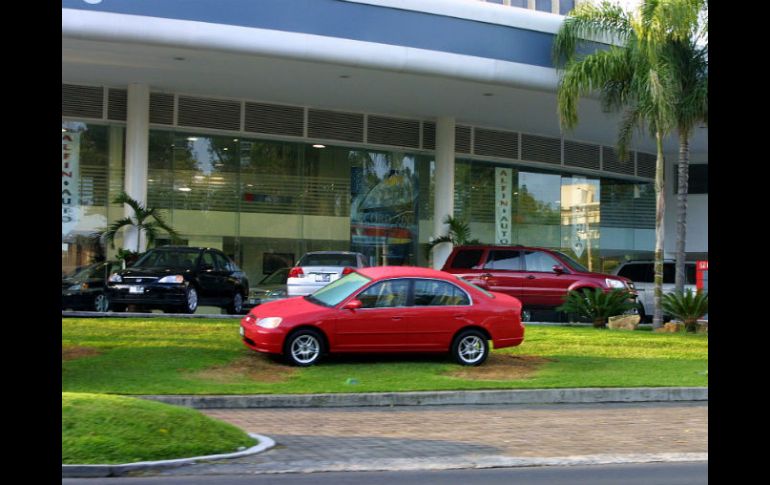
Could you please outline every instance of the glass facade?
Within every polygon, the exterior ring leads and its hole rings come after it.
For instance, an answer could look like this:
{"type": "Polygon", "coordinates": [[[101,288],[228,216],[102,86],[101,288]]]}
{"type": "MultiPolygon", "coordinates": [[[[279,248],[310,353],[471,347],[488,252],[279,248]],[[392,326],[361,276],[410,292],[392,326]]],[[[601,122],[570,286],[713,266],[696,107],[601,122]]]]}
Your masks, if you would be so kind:
{"type": "MultiPolygon", "coordinates": [[[[184,245],[214,247],[222,250],[244,269],[252,285],[278,269],[293,265],[305,252],[319,250],[349,250],[364,253],[370,265],[428,265],[427,243],[433,232],[434,164],[432,155],[332,146],[317,148],[305,143],[248,139],[232,135],[205,135],[193,132],[153,130],[149,131],[148,206],[165,210],[166,221],[180,234],[184,245]]],[[[455,216],[469,222],[473,237],[487,244],[515,244],[559,249],[594,271],[610,271],[625,258],[651,258],[654,239],[654,192],[652,184],[578,175],[485,161],[457,159],[455,169],[455,216]]],[[[110,202],[123,189],[125,128],[65,120],[62,125],[62,272],[67,272],[108,256],[90,236],[123,216],[123,208],[110,202]]],[[[170,240],[161,238],[157,244],[168,244],[170,240]]]]}
{"type": "Polygon", "coordinates": [[[118,218],[123,217],[123,208],[109,204],[122,190],[124,175],[124,127],[108,126],[76,121],[62,121],[62,274],[70,273],[78,268],[104,259],[103,248],[92,236],[118,218]]]}
{"type": "Polygon", "coordinates": [[[651,257],[654,244],[654,189],[652,184],[543,171],[511,165],[469,160],[457,160],[455,174],[455,216],[469,223],[474,237],[486,244],[509,244],[559,249],[593,271],[610,271],[622,260],[628,258],[640,259],[651,257]],[[508,233],[501,232],[501,213],[498,206],[510,200],[510,225],[508,233]],[[510,182],[503,187],[499,182],[499,176],[502,171],[510,172],[510,182]]]}

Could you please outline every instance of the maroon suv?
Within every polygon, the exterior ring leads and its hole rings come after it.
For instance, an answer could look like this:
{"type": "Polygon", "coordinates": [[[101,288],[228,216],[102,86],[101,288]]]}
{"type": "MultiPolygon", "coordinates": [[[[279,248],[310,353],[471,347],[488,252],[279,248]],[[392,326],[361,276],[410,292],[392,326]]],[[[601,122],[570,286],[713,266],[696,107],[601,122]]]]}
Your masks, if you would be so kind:
{"type": "Polygon", "coordinates": [[[624,289],[637,296],[631,280],[618,276],[591,272],[571,258],[560,252],[543,248],[481,245],[455,247],[441,270],[463,277],[468,280],[481,280],[489,290],[514,296],[520,300],[524,308],[522,319],[527,321],[532,309],[545,309],[552,310],[563,303],[568,291],[589,288],[601,288],[607,291],[614,289],[624,289]]]}

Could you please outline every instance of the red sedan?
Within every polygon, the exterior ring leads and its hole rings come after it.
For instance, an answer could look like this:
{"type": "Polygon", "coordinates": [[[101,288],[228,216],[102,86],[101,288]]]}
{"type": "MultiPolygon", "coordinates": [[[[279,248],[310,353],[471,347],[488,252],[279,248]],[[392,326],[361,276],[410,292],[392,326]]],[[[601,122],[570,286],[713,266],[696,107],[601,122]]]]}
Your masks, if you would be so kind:
{"type": "Polygon", "coordinates": [[[479,365],[485,361],[489,352],[488,340],[492,340],[495,349],[519,345],[524,339],[524,327],[521,321],[521,304],[518,299],[501,293],[491,293],[448,273],[425,268],[395,266],[360,268],[310,295],[271,302],[255,307],[241,322],[240,333],[246,346],[258,352],[283,355],[289,362],[299,366],[314,365],[325,353],[364,352],[449,352],[460,365],[479,365]]]}

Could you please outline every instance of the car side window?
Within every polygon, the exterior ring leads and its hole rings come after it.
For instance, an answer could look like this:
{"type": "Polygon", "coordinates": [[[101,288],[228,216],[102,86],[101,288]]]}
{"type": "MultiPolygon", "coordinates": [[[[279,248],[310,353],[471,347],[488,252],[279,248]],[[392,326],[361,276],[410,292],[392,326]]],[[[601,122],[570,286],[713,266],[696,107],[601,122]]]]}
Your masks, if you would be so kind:
{"type": "Polygon", "coordinates": [[[414,306],[441,306],[470,305],[470,301],[466,293],[456,286],[448,282],[433,280],[415,280],[414,287],[414,306]]]}
{"type": "Polygon", "coordinates": [[[204,266],[210,265],[210,267],[216,269],[217,267],[214,257],[212,253],[208,251],[206,251],[203,255],[201,261],[201,265],[204,266]]]}
{"type": "Polygon", "coordinates": [[[553,273],[553,265],[561,265],[560,262],[550,255],[542,251],[524,251],[526,272],[544,272],[553,273]]]}
{"type": "Polygon", "coordinates": [[[636,283],[648,282],[648,277],[646,274],[646,270],[648,265],[644,264],[635,264],[627,264],[621,268],[618,272],[618,276],[627,278],[636,283]]]}
{"type": "Polygon", "coordinates": [[[224,255],[218,253],[214,253],[215,262],[216,262],[215,268],[219,271],[234,271],[230,262],[224,255]]]}
{"type": "Polygon", "coordinates": [[[522,269],[522,263],[521,252],[517,250],[495,250],[490,252],[490,254],[484,266],[484,269],[506,270],[519,271],[522,269]]]}
{"type": "Polygon", "coordinates": [[[388,280],[381,282],[375,284],[360,293],[356,298],[362,302],[362,308],[381,308],[406,306],[409,287],[409,280],[399,279],[401,280],[388,280]]]}
{"type": "Polygon", "coordinates": [[[469,249],[467,250],[461,250],[456,253],[450,267],[460,269],[473,269],[478,265],[484,250],[478,249],[469,249]]]}
{"type": "Polygon", "coordinates": [[[685,263],[685,274],[686,284],[691,285],[696,285],[696,264],[689,264],[685,263]]]}

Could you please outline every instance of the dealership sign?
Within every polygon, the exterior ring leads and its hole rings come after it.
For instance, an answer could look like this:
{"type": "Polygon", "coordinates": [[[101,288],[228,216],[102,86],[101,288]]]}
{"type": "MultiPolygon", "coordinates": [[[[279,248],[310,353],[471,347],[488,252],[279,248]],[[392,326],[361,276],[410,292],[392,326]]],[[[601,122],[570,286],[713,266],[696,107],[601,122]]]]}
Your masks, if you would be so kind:
{"type": "Polygon", "coordinates": [[[511,232],[512,216],[511,212],[512,206],[511,196],[512,190],[512,169],[495,167],[495,210],[496,244],[509,245],[512,241],[511,232]]]}
{"type": "Polygon", "coordinates": [[[79,195],[78,179],[79,181],[79,153],[80,133],[62,132],[62,139],[62,234],[66,235],[71,232],[77,223],[78,217],[79,195]]]}

